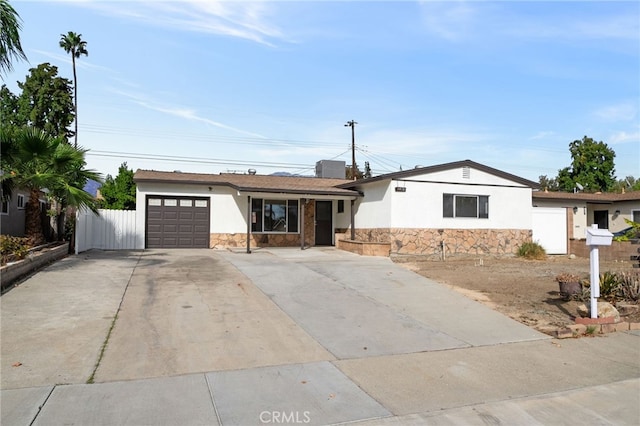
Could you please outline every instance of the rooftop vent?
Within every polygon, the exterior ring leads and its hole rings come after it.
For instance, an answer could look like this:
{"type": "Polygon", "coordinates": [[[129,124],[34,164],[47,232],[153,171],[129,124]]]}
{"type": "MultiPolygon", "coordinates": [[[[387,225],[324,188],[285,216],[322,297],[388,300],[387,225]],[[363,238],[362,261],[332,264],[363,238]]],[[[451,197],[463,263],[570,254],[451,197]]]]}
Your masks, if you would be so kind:
{"type": "Polygon", "coordinates": [[[250,168],[252,169],[248,169],[248,174],[251,175],[256,175],[257,172],[256,169],[250,168]]]}

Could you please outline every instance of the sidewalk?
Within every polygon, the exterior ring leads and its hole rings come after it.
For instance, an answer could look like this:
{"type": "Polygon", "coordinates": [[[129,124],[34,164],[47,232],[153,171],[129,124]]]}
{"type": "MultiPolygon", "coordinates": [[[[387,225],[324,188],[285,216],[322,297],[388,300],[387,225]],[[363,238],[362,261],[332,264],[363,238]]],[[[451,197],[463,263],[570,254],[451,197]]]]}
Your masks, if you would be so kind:
{"type": "MultiPolygon", "coordinates": [[[[519,398],[512,398],[445,409],[434,409],[418,413],[396,416],[360,389],[329,362],[237,371],[196,374],[174,377],[82,385],[67,385],[7,390],[2,391],[2,425],[9,425],[197,425],[253,425],[277,423],[321,425],[349,422],[366,425],[479,424],[538,425],[636,425],[640,419],[640,378],[630,379],[602,385],[586,386],[568,391],[547,393],[519,398]]],[[[458,386],[440,390],[452,396],[466,391],[458,386]]],[[[472,381],[465,384],[473,387],[472,381]]]]}

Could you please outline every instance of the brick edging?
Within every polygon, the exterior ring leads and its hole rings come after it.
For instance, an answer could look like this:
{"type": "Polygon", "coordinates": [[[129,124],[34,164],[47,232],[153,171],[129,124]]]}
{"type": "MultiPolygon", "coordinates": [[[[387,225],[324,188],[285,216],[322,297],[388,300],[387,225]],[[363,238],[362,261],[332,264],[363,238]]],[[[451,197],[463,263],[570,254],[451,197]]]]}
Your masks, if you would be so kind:
{"type": "Polygon", "coordinates": [[[573,338],[590,335],[602,334],[621,331],[640,330],[640,323],[621,321],[616,323],[603,323],[583,324],[579,323],[570,325],[566,327],[556,329],[551,334],[552,336],[560,339],[569,338],[573,338]]]}

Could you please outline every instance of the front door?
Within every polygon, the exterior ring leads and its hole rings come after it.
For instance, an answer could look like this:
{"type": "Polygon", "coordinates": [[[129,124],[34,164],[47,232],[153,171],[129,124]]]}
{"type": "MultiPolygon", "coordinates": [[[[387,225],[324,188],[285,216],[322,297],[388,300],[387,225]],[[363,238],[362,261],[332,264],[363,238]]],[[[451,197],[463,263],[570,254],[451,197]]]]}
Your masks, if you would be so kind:
{"type": "Polygon", "coordinates": [[[333,241],[332,236],[333,229],[332,222],[332,201],[316,201],[315,206],[315,245],[332,245],[333,241]]]}
{"type": "Polygon", "coordinates": [[[594,223],[597,224],[599,229],[608,229],[609,224],[608,223],[608,211],[606,210],[595,210],[594,213],[594,223]]]}

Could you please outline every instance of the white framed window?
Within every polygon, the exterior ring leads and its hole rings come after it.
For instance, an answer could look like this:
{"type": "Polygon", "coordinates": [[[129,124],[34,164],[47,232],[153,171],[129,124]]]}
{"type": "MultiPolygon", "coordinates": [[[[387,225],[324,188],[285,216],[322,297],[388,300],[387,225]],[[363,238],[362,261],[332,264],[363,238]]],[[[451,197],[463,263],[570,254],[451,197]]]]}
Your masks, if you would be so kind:
{"type": "Polygon", "coordinates": [[[18,209],[24,209],[25,207],[25,196],[22,194],[18,194],[17,197],[17,205],[18,209]]]}
{"type": "Polygon", "coordinates": [[[299,225],[299,204],[298,200],[276,200],[258,199],[256,198],[252,200],[252,232],[265,233],[298,233],[299,225]]]}
{"type": "Polygon", "coordinates": [[[443,217],[448,218],[473,218],[488,219],[489,215],[489,196],[481,195],[447,194],[443,194],[443,217]]]}

